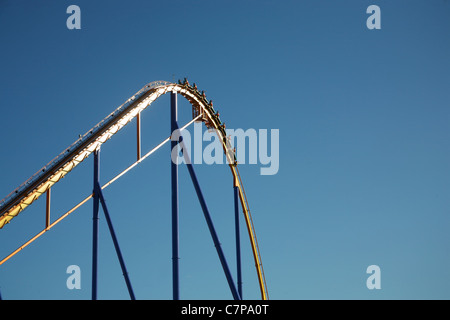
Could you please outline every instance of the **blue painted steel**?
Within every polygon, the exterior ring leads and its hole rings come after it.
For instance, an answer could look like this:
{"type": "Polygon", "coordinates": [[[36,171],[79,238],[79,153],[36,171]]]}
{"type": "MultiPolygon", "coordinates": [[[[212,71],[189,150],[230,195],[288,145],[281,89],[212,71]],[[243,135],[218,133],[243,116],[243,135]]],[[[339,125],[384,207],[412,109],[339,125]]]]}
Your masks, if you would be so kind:
{"type": "Polygon", "coordinates": [[[115,248],[122,270],[131,299],[135,300],[134,294],[122,254],[117,239],[102,191],[99,180],[99,158],[100,149],[97,149],[94,153],[94,185],[93,192],[94,196],[93,225],[93,250],[92,273],[92,300],[97,300],[97,283],[98,261],[98,223],[99,219],[98,215],[99,211],[99,204],[101,203],[109,229],[115,248]]]}
{"type": "MultiPolygon", "coordinates": [[[[171,160],[171,188],[172,210],[172,265],[173,287],[173,300],[179,300],[179,231],[178,200],[178,165],[171,160]]],[[[176,130],[177,126],[177,93],[171,93],[171,107],[170,111],[171,121],[171,134],[176,130]]],[[[171,141],[171,150],[177,147],[177,141],[171,141]]]]}
{"type": "Polygon", "coordinates": [[[124,261],[119,245],[114,229],[112,223],[106,204],[100,185],[97,182],[96,191],[98,193],[103,210],[109,229],[115,248],[121,267],[123,274],[131,300],[135,300],[135,297],[124,261]]]}
{"type": "MultiPolygon", "coordinates": [[[[216,232],[208,209],[204,198],[192,164],[186,148],[182,139],[181,135],[179,140],[181,145],[183,149],[183,155],[192,181],[198,198],[204,214],[204,216],[214,243],[221,263],[234,299],[239,300],[241,299],[234,282],[229,268],[225,257],[218,237],[216,232]]],[[[179,125],[175,122],[176,129],[179,129],[179,125]]]]}
{"type": "Polygon", "coordinates": [[[93,192],[94,196],[93,207],[93,249],[92,254],[93,252],[92,261],[92,300],[97,300],[97,284],[98,250],[98,226],[99,198],[99,194],[96,190],[99,179],[99,154],[100,150],[99,149],[94,152],[94,177],[93,192]]]}
{"type": "Polygon", "coordinates": [[[240,235],[239,214],[239,205],[238,190],[238,186],[234,185],[234,194],[235,216],[235,222],[236,244],[236,252],[237,274],[237,281],[238,291],[241,298],[241,300],[243,296],[242,291],[242,283],[241,262],[240,240],[240,235]]]}

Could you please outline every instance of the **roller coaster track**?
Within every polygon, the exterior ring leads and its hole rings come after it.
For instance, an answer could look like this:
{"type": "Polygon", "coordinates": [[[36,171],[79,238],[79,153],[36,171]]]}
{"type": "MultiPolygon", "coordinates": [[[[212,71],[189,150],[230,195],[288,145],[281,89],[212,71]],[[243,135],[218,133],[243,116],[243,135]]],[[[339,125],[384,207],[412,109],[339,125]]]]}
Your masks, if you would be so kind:
{"type": "MultiPolygon", "coordinates": [[[[182,95],[189,101],[193,109],[193,120],[181,129],[182,130],[195,121],[202,121],[208,129],[214,130],[222,143],[224,153],[233,176],[235,185],[238,189],[238,193],[250,241],[262,299],[268,299],[268,293],[259,248],[247,198],[239,171],[234,151],[227,137],[224,126],[212,105],[212,101],[208,101],[203,91],[200,93],[195,85],[191,86],[187,80],[183,82],[174,83],[163,81],[150,82],[95,126],[57,156],[2,200],[0,202],[0,229],[3,227],[45,193],[49,194],[50,188],[64,177],[122,128],[137,116],[139,121],[140,112],[147,108],[159,97],[169,92],[182,95]]],[[[2,264],[58,223],[93,197],[92,193],[66,213],[52,223],[47,221],[46,228],[32,238],[0,262],[2,264]]],[[[100,188],[104,189],[116,180],[142,161],[165,143],[171,141],[169,137],[148,153],[142,157],[138,156],[138,160],[110,181],[100,188]]]]}

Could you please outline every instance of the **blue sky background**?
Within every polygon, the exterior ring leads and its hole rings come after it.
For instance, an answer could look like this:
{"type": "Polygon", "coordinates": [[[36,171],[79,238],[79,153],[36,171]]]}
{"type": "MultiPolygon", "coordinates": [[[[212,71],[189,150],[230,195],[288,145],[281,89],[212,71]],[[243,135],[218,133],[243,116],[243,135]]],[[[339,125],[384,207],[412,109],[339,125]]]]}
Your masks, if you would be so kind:
{"type": "MultiPolygon", "coordinates": [[[[275,176],[260,176],[259,165],[244,165],[240,167],[258,237],[271,299],[450,299],[450,151],[448,145],[450,134],[450,2],[444,0],[261,1],[44,1],[0,0],[0,98],[1,114],[0,199],[5,196],[150,81],[189,78],[212,98],[228,128],[280,129],[280,170],[275,176]],[[73,3],[81,7],[81,30],[66,29],[66,8],[73,3]],[[366,268],[373,263],[381,268],[381,290],[366,289],[366,268]],[[381,7],[381,30],[368,30],[366,8],[373,3],[381,7]]],[[[170,149],[167,145],[104,191],[137,299],[171,299],[170,149]]],[[[92,200],[0,267],[0,288],[3,299],[91,299],[92,200]],[[66,268],[73,263],[81,267],[81,290],[66,289],[66,268]]],[[[180,295],[182,299],[232,299],[186,168],[180,168],[180,295]]],[[[229,264],[235,278],[233,192],[231,175],[226,165],[195,167],[229,264]]],[[[129,299],[110,236],[101,212],[99,282],[99,299],[129,299]]],[[[52,189],[52,216],[56,218],[92,192],[92,155],[52,189]]],[[[44,227],[45,199],[40,199],[0,231],[0,259],[10,253],[44,227]]],[[[105,183],[135,160],[135,125],[133,121],[101,148],[101,181],[105,183]]],[[[143,152],[147,151],[169,135],[169,96],[163,96],[142,114],[143,152]]],[[[242,221],[244,299],[259,299],[257,279],[247,235],[242,221]]],[[[180,125],[188,121],[191,111],[188,102],[179,97],[180,125]]]]}

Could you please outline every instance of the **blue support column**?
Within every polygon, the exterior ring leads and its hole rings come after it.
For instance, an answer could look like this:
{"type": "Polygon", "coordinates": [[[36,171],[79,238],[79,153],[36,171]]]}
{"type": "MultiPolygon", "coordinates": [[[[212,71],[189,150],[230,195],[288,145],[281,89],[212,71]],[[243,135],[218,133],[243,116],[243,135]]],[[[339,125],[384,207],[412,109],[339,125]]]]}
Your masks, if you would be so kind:
{"type": "Polygon", "coordinates": [[[131,299],[135,300],[134,294],[125,264],[112,223],[101,188],[99,180],[99,155],[100,149],[97,149],[94,153],[94,171],[93,192],[94,196],[93,213],[93,249],[92,272],[92,300],[97,300],[97,284],[98,262],[98,236],[99,216],[98,218],[99,210],[99,204],[101,203],[109,229],[122,270],[131,299]]]}
{"type": "Polygon", "coordinates": [[[131,300],[135,300],[135,296],[131,284],[126,267],[120,248],[112,223],[106,203],[99,183],[97,183],[96,190],[98,193],[103,210],[109,229],[115,248],[123,274],[131,300]]]}
{"type": "Polygon", "coordinates": [[[237,279],[238,291],[241,298],[241,300],[243,296],[242,291],[242,283],[241,262],[240,240],[240,235],[239,214],[239,206],[238,191],[238,187],[236,181],[234,181],[234,194],[235,216],[235,222],[236,244],[236,252],[237,274],[237,279]]]}
{"type": "Polygon", "coordinates": [[[98,226],[99,198],[99,194],[96,189],[97,184],[99,180],[99,155],[100,149],[94,151],[94,184],[93,191],[94,195],[93,200],[94,200],[93,207],[93,239],[92,262],[92,300],[97,300],[97,284],[98,250],[98,226]]]}
{"type": "MultiPolygon", "coordinates": [[[[180,142],[182,146],[184,158],[192,181],[203,212],[218,255],[227,280],[234,299],[239,300],[241,299],[234,282],[229,268],[225,257],[218,237],[216,232],[208,209],[204,198],[192,164],[186,148],[182,140],[182,136],[180,136],[180,142]]],[[[176,129],[180,130],[177,123],[175,123],[176,129]]]]}
{"type": "MultiPolygon", "coordinates": [[[[179,225],[178,208],[178,165],[173,161],[176,159],[172,159],[172,152],[171,154],[171,189],[172,211],[172,264],[173,286],[173,300],[179,300],[179,230],[178,223],[179,225]]],[[[177,128],[177,94],[172,92],[171,95],[171,107],[170,111],[171,119],[171,136],[177,128]]],[[[177,141],[171,141],[171,151],[177,148],[177,141]]]]}

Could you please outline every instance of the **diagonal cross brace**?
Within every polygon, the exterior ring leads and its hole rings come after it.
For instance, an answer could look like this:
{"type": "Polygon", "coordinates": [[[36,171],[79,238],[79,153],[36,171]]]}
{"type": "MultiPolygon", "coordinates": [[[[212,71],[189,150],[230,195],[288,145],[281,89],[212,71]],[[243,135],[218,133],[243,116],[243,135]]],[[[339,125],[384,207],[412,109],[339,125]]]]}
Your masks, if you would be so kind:
{"type": "MultiPolygon", "coordinates": [[[[94,154],[95,167],[94,182],[94,219],[96,218],[97,221],[93,220],[97,225],[96,227],[98,228],[98,211],[99,206],[98,201],[101,204],[108,226],[114,245],[116,252],[128,290],[131,299],[135,301],[135,297],[125,264],[120,248],[114,229],[100,184],[98,179],[99,157],[99,149],[94,154]]],[[[95,269],[95,273],[97,268],[97,259],[96,252],[94,257],[95,269]]],[[[93,283],[93,299],[96,298],[96,283],[95,284],[95,290],[93,283]],[[94,294],[94,290],[95,292],[95,297],[94,294]]],[[[98,234],[97,235],[97,240],[94,239],[97,243],[95,246],[98,244],[98,234]]],[[[97,251],[97,247],[93,250],[97,251]]],[[[96,280],[96,273],[95,278],[96,280]]]]}
{"type": "MultiPolygon", "coordinates": [[[[185,148],[183,140],[181,135],[179,135],[179,143],[181,144],[186,164],[198,198],[206,221],[214,243],[217,252],[229,285],[230,289],[235,300],[242,300],[237,290],[234,282],[229,268],[218,237],[216,232],[208,209],[204,198],[198,181],[192,164],[186,148],[185,148]]],[[[179,127],[176,121],[174,123],[175,129],[179,131],[179,127]]]]}

